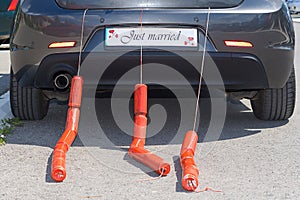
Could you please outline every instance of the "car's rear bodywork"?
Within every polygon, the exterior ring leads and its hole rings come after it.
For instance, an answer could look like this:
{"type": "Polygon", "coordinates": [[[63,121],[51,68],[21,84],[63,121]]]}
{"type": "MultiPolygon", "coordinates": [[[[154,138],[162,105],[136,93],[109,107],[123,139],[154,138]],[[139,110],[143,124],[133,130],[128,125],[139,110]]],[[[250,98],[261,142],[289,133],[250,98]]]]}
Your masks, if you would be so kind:
{"type": "MultiPolygon", "coordinates": [[[[25,0],[21,3],[11,41],[11,61],[13,71],[22,86],[32,86],[46,90],[56,90],[53,81],[58,73],[65,72],[72,75],[76,73],[80,40],[81,22],[83,10],[88,8],[86,19],[84,37],[84,52],[87,53],[95,49],[99,52],[105,52],[105,29],[112,27],[139,27],[141,10],[143,8],[143,27],[179,28],[195,28],[198,32],[199,42],[203,41],[204,31],[208,8],[211,7],[211,13],[208,36],[208,52],[216,64],[222,76],[227,91],[256,90],[270,88],[282,88],[287,81],[293,67],[294,49],[294,32],[292,22],[286,4],[281,0],[263,0],[199,1],[179,1],[179,3],[169,0],[160,1],[156,0],[150,1],[94,1],[90,0],[86,1],[46,0],[25,0]],[[249,41],[254,45],[250,48],[238,47],[229,47],[224,44],[224,40],[249,41]],[[49,49],[49,44],[59,41],[76,41],[76,46],[72,48],[57,48],[49,49]]],[[[180,58],[164,51],[164,63],[179,68],[180,58]]],[[[181,71],[188,76],[192,85],[197,85],[199,78],[193,71],[187,68],[181,71]]],[[[144,52],[144,62],[151,63],[158,59],[157,55],[149,50],[144,52]]],[[[122,69],[107,75],[107,79],[102,82],[108,86],[114,84],[113,77],[118,77],[118,73],[122,73],[122,69]]],[[[123,57],[126,64],[136,66],[136,60],[131,57],[136,53],[132,52],[123,57]]],[[[188,51],[189,55],[199,56],[203,49],[199,48],[193,51],[188,51]]],[[[168,77],[170,84],[178,84],[172,77],[168,77]]]]}

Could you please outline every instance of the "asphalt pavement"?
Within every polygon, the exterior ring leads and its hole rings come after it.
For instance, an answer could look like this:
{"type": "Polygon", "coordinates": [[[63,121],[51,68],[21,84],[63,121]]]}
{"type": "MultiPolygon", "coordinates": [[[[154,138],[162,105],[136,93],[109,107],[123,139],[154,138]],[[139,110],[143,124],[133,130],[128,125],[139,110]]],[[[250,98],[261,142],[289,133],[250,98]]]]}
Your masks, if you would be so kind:
{"type": "MultiPolygon", "coordinates": [[[[157,176],[146,168],[131,160],[126,153],[131,139],[125,132],[132,129],[132,124],[118,124],[112,120],[107,110],[109,99],[103,98],[96,101],[100,106],[95,114],[97,123],[93,123],[95,119],[84,117],[81,123],[80,134],[69,151],[67,157],[67,179],[62,183],[54,183],[50,176],[50,168],[52,152],[56,142],[64,129],[67,106],[51,103],[47,117],[40,121],[23,121],[22,126],[15,129],[13,134],[9,135],[6,146],[0,146],[0,199],[152,199],[287,199],[299,199],[300,193],[300,163],[299,159],[300,145],[300,109],[297,97],[295,114],[289,121],[273,122],[267,122],[258,120],[254,117],[248,101],[227,103],[227,112],[224,128],[218,137],[200,137],[195,158],[200,170],[200,189],[208,186],[223,191],[219,193],[212,192],[194,193],[185,192],[180,186],[181,176],[179,157],[181,138],[173,134],[179,129],[182,134],[191,127],[191,122],[178,127],[177,104],[176,100],[156,99],[150,100],[150,104],[154,106],[159,102],[172,111],[172,116],[166,118],[168,126],[156,131],[155,127],[150,128],[149,133],[160,132],[147,140],[147,148],[157,153],[171,164],[171,172],[169,176],[154,180],[145,180],[157,176]],[[105,130],[106,135],[99,134],[101,129],[105,130]],[[124,128],[120,131],[119,126],[124,128]]],[[[9,108],[9,93],[5,93],[0,100],[0,118],[11,116],[9,108]]],[[[2,76],[6,78],[9,71],[8,51],[3,49],[0,53],[2,76]]],[[[300,47],[297,42],[295,63],[296,77],[300,77],[300,47]]],[[[204,117],[210,105],[210,101],[203,99],[201,103],[201,111],[204,117]]],[[[209,122],[209,117],[202,121],[200,135],[210,128],[205,122],[209,122]]],[[[93,113],[93,109],[88,104],[83,106],[83,116],[93,113]]],[[[298,35],[300,34],[300,24],[294,24],[298,35]]],[[[299,94],[300,85],[297,81],[297,94],[299,94]]],[[[193,105],[192,99],[184,99],[188,102],[193,105]]],[[[120,104],[120,110],[129,108],[123,108],[120,104]]],[[[155,117],[150,118],[154,123],[155,117]]],[[[192,110],[186,111],[192,113],[192,110]]]]}

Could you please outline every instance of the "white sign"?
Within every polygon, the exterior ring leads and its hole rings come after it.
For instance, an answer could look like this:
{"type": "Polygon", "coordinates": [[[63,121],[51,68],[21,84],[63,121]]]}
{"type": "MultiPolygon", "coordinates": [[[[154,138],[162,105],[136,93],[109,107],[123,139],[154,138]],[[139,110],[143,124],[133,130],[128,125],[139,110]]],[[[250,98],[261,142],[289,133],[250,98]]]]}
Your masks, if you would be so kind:
{"type": "Polygon", "coordinates": [[[198,47],[197,41],[198,43],[197,30],[195,29],[190,29],[168,28],[144,28],[137,28],[106,28],[106,46],[134,46],[165,47],[174,47],[178,46],[183,47],[198,47]]]}

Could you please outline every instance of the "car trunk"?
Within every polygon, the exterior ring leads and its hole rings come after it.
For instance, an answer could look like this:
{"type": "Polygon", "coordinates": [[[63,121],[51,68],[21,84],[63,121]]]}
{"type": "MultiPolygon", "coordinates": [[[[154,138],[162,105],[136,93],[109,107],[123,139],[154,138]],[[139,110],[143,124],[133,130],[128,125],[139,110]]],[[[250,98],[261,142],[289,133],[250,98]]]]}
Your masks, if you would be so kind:
{"type": "Polygon", "coordinates": [[[178,1],[170,0],[97,0],[99,1],[93,0],[84,0],[86,1],[78,0],[55,0],[62,8],[71,9],[118,9],[141,8],[209,8],[207,7],[216,8],[228,8],[235,7],[241,4],[244,0],[187,0],[189,1],[183,0],[178,1]]]}

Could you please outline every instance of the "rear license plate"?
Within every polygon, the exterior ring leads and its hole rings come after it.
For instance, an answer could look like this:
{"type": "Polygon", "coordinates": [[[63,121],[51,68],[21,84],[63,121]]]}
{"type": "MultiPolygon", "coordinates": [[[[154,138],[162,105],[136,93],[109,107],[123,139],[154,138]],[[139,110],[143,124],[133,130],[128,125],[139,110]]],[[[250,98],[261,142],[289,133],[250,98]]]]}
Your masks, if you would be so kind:
{"type": "Polygon", "coordinates": [[[106,38],[105,42],[106,46],[116,47],[131,46],[139,46],[160,47],[197,47],[198,45],[197,29],[165,28],[141,28],[124,28],[106,28],[106,38]]]}

